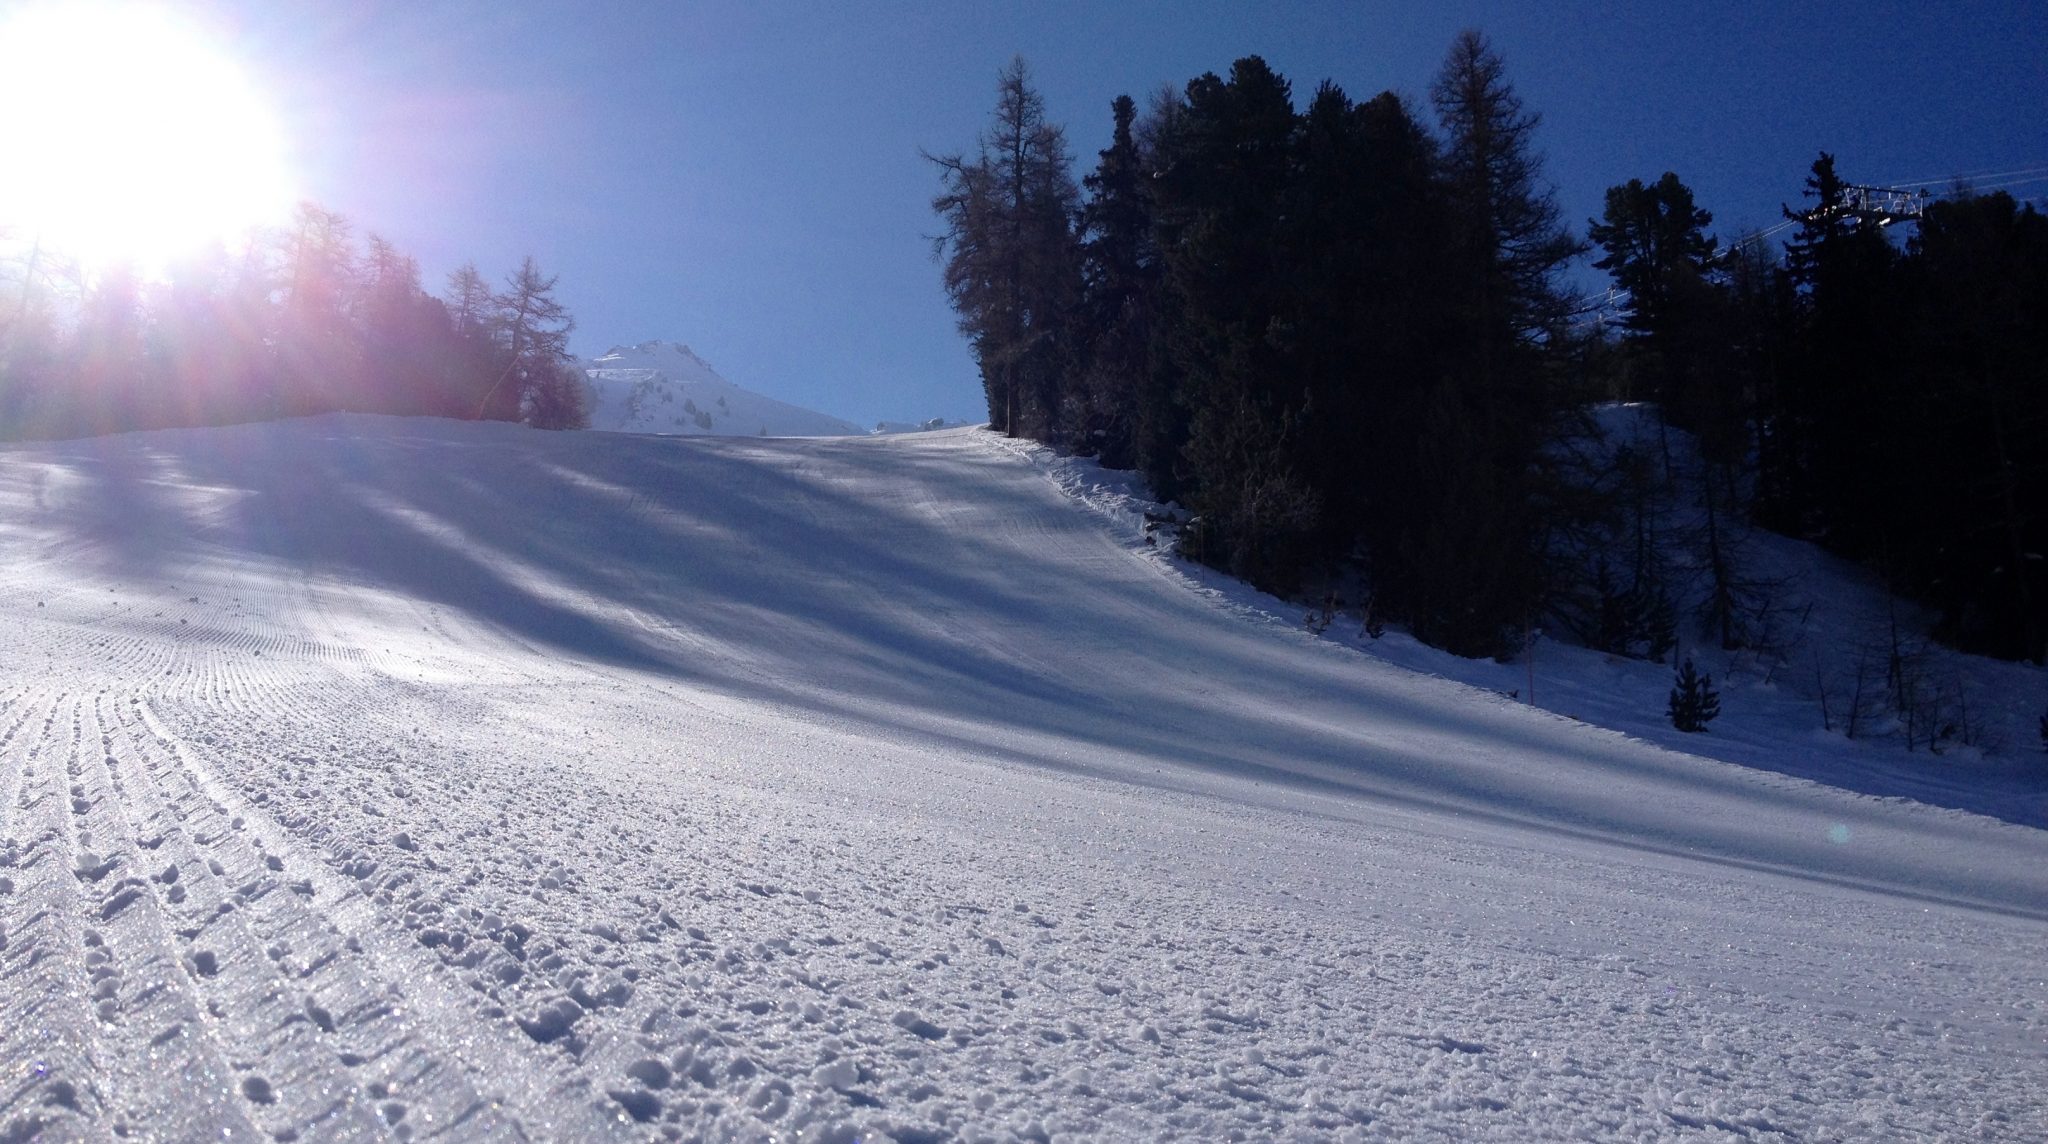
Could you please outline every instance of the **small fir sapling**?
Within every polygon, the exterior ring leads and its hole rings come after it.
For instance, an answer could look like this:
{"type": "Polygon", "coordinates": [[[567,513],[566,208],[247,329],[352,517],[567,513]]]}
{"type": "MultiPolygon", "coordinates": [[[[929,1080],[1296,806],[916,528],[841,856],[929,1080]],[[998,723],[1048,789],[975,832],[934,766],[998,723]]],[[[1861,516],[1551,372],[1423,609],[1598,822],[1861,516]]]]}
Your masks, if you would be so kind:
{"type": "Polygon", "coordinates": [[[1698,673],[1689,656],[1677,672],[1674,685],[1669,695],[1667,712],[1675,729],[1688,733],[1705,731],[1707,724],[1720,714],[1719,696],[1712,683],[1711,675],[1698,673]]]}

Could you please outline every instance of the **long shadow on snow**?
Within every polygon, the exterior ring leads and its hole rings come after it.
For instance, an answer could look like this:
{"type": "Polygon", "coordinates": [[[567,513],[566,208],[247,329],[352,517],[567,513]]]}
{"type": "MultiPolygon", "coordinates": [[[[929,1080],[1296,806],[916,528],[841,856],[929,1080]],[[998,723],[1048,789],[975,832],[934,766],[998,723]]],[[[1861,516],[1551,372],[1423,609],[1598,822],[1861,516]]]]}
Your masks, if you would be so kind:
{"type": "Polygon", "coordinates": [[[305,441],[255,427],[215,430],[204,448],[193,448],[191,433],[173,432],[67,442],[59,456],[83,480],[74,504],[66,504],[101,571],[150,587],[161,587],[166,575],[186,561],[226,555],[239,559],[268,561],[318,574],[345,574],[498,623],[523,639],[626,667],[663,671],[673,666],[650,648],[579,612],[543,598],[509,580],[474,552],[443,542],[394,543],[404,534],[388,513],[337,480],[345,475],[305,441]],[[181,490],[195,487],[229,492],[218,523],[193,527],[180,503],[181,490]],[[294,474],[293,481],[280,483],[263,479],[276,471],[294,474]]]}
{"type": "MultiPolygon", "coordinates": [[[[949,575],[942,561],[914,560],[871,538],[882,509],[744,457],[710,457],[677,441],[648,439],[626,466],[605,455],[619,437],[570,455],[597,482],[640,481],[641,514],[666,512],[690,525],[688,536],[621,517],[616,505],[570,481],[534,481],[538,466],[522,431],[498,426],[457,426],[502,437],[473,444],[358,432],[318,421],[211,431],[204,439],[173,432],[69,443],[62,458],[85,481],[69,511],[104,571],[145,584],[160,581],[168,564],[220,547],[317,575],[343,576],[447,606],[554,652],[703,682],[721,671],[639,627],[613,622],[540,595],[505,573],[507,567],[536,571],[563,595],[620,604],[657,619],[678,616],[732,648],[760,643],[764,617],[797,617],[808,634],[801,645],[775,649],[790,662],[814,662],[828,650],[886,667],[906,682],[974,680],[1012,695],[1022,690],[1064,704],[1091,700],[1044,671],[1020,676],[1012,664],[930,633],[912,633],[871,607],[848,606],[848,592],[885,600],[909,582],[934,588],[961,609],[1004,615],[1025,626],[1042,620],[1043,602],[1008,590],[1000,578],[949,575]],[[792,566],[787,552],[755,551],[741,575],[717,575],[726,565],[704,558],[707,546],[729,548],[762,533],[785,536],[825,532],[829,540],[808,546],[809,563],[792,566]],[[180,490],[193,487],[234,490],[229,523],[196,532],[181,520],[180,490]],[[738,465],[768,491],[732,501],[703,495],[738,465]],[[842,572],[837,590],[822,590],[813,567],[830,563],[842,572]],[[620,534],[637,537],[622,554],[620,534]],[[867,529],[830,524],[866,520],[867,529]]],[[[592,441],[553,436],[548,445],[592,441]]]]}
{"type": "Polygon", "coordinates": [[[553,651],[854,722],[879,724],[1027,765],[1100,773],[1005,741],[1045,733],[1078,749],[1428,808],[1557,834],[1963,904],[2017,907],[2042,900],[2027,878],[1950,871],[1948,893],[1922,885],[1926,871],[1888,863],[1856,871],[1857,857],[1817,839],[1740,837],[1726,824],[1653,815],[1548,779],[1588,767],[1652,797],[1679,790],[1762,803],[1785,824],[1822,813],[1807,797],[1739,774],[1520,711],[1489,710],[1477,694],[1447,713],[1442,686],[1420,699],[1413,680],[1361,694],[1361,665],[1128,573],[1083,585],[1031,559],[1031,542],[1101,540],[1099,524],[1068,504],[1042,514],[1015,544],[976,530],[1018,526],[1001,512],[1035,476],[1002,462],[868,442],[802,443],[537,435],[509,428],[353,419],[77,443],[64,454],[88,480],[78,526],[96,537],[109,570],[143,579],[180,548],[216,542],[308,571],[360,579],[457,609],[553,651]],[[196,534],[177,525],[181,486],[238,489],[224,525],[196,534]],[[1492,743],[1546,764],[1517,774],[1501,762],[1469,767],[1445,755],[1468,744],[1475,723],[1492,743]],[[1076,646],[1026,648],[1033,629],[1054,620],[1087,638],[1076,646]],[[709,639],[719,654],[694,653],[662,629],[709,639]],[[952,732],[964,713],[991,729],[986,736],[952,732]],[[547,581],[546,596],[520,584],[505,568],[547,581]],[[639,623],[600,613],[584,600],[625,608],[639,623]],[[1462,741],[1441,730],[1451,714],[1465,726],[1462,741]],[[903,495],[878,501],[875,480],[903,495]]]}
{"type": "MultiPolygon", "coordinates": [[[[945,640],[915,639],[894,672],[872,673],[820,670],[815,646],[752,685],[749,693],[849,721],[888,724],[1044,766],[1065,766],[1048,753],[1016,752],[993,740],[946,733],[940,725],[959,714],[962,683],[975,684],[974,709],[982,723],[1034,734],[1052,729],[1068,745],[1236,775],[1321,786],[1674,855],[1716,851],[1727,864],[1970,905],[2039,901],[2040,885],[1999,872],[1949,871],[1955,893],[1927,892],[1924,868],[1836,845],[1826,832],[1845,818],[1859,828],[1896,829],[1895,817],[1876,807],[1817,806],[1807,790],[1687,758],[1470,693],[1457,717],[1484,725],[1488,740],[1511,747],[1528,770],[1457,768],[1442,756],[1443,686],[1375,689],[1370,712],[1359,708],[1360,662],[1329,654],[1312,671],[1297,638],[1220,616],[1183,594],[1134,591],[1129,581],[1050,587],[1075,627],[1099,636],[1052,665],[1019,662],[1015,655],[959,655],[945,640]],[[1652,798],[1686,792],[1775,811],[1774,832],[1737,839],[1678,810],[1655,819],[1620,794],[1603,802],[1550,776],[1586,767],[1652,798]],[[1134,684],[1165,673],[1169,682],[1197,678],[1222,643],[1255,667],[1230,672],[1233,708],[1225,713],[1169,687],[1127,697],[1134,684]],[[1374,733],[1393,725],[1435,742],[1404,751],[1378,735],[1350,731],[1363,714],[1374,733]],[[887,716],[888,711],[924,711],[937,721],[919,725],[887,716]]],[[[991,586],[985,545],[935,535],[925,522],[910,522],[920,556],[915,561],[849,533],[817,547],[843,557],[857,576],[884,569],[880,590],[914,598],[909,610],[954,608],[983,616],[1018,615],[1028,627],[1052,610],[1041,595],[991,586]]],[[[786,522],[751,499],[740,521],[770,535],[849,518],[888,533],[887,522],[902,517],[868,498],[837,497],[770,465],[749,475],[820,511],[786,522]]],[[[899,450],[860,457],[860,469],[905,489],[933,479],[958,500],[995,506],[1016,493],[975,475],[899,450]]],[[[900,616],[863,613],[843,596],[823,608],[805,573],[791,608],[816,633],[838,629],[858,652],[905,638],[900,616]]],[[[797,446],[810,459],[872,444],[797,446]]],[[[1100,528],[1072,512],[1065,525],[1093,539],[1100,528]]],[[[802,553],[784,553],[789,567],[803,568],[802,553]]],[[[701,605],[692,620],[713,622],[701,605]]]]}

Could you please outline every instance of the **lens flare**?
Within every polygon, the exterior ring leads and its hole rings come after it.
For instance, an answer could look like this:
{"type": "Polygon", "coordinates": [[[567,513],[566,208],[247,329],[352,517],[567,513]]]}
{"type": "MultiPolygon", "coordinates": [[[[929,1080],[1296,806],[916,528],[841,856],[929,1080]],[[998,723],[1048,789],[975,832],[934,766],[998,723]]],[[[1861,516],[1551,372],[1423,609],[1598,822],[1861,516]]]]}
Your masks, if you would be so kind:
{"type": "Polygon", "coordinates": [[[0,224],[15,241],[35,240],[96,267],[124,261],[146,272],[178,256],[286,217],[295,199],[278,118],[240,65],[197,27],[164,8],[144,5],[66,3],[22,8],[0,19],[0,151],[0,224]]]}

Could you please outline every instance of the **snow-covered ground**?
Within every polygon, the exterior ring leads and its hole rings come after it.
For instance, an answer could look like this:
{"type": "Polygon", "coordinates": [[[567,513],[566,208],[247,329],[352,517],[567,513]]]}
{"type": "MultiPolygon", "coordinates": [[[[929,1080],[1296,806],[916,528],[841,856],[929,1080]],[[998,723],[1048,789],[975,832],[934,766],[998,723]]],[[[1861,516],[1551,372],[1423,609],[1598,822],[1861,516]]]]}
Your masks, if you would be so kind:
{"type": "Polygon", "coordinates": [[[591,428],[602,431],[691,435],[800,437],[860,435],[864,430],[849,422],[752,392],[727,380],[687,346],[658,340],[611,348],[606,354],[578,363],[588,381],[591,397],[591,428]]]}
{"type": "Polygon", "coordinates": [[[544,434],[504,425],[342,417],[0,449],[0,1139],[624,1139],[787,1140],[2048,1139],[2048,835],[2025,817],[1960,810],[2027,790],[2012,771],[1945,805],[1850,783],[1839,770],[1713,760],[1546,712],[1393,660],[1422,653],[1382,641],[1366,653],[1302,631],[1299,615],[1163,556],[1113,479],[975,431],[813,441],[544,434]]]}

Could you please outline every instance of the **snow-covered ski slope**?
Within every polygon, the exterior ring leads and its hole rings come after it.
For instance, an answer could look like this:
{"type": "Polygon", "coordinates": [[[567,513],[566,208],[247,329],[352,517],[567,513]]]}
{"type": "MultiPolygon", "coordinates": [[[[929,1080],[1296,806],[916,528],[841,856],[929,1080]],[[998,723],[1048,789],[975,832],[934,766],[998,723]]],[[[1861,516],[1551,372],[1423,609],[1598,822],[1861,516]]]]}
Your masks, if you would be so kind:
{"type": "Polygon", "coordinates": [[[2048,1139],[2048,831],[1682,755],[1339,648],[1192,580],[1119,519],[1058,484],[1043,456],[972,431],[829,441],[624,437],[418,420],[345,417],[0,449],[0,1140],[1039,1140],[2048,1139]]]}

